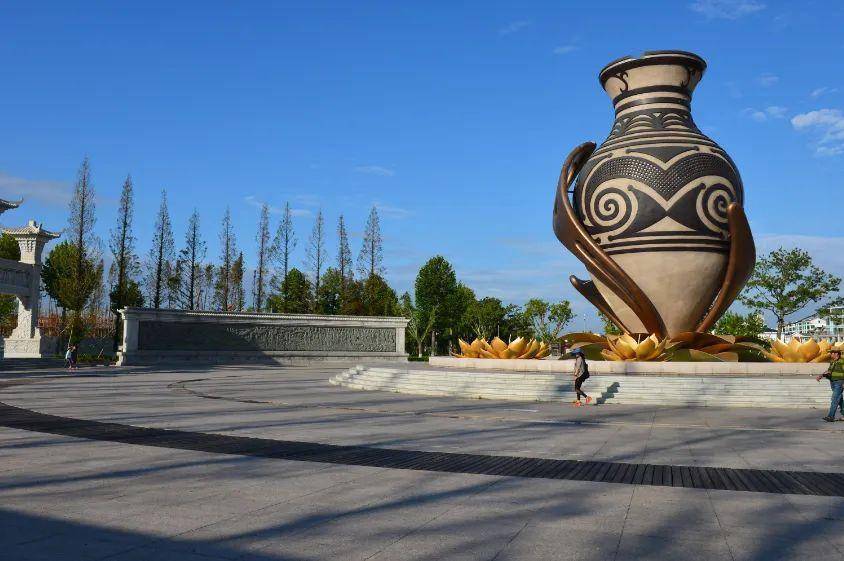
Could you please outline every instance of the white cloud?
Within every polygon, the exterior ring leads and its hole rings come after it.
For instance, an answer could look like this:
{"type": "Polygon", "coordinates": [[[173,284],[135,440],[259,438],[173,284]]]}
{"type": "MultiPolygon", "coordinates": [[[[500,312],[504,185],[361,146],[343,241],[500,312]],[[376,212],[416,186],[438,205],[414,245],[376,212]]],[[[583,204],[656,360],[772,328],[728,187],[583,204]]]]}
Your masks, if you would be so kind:
{"type": "Polygon", "coordinates": [[[740,18],[760,11],[766,8],[765,4],[756,0],[696,0],[689,5],[690,9],[705,16],[710,19],[722,19],[735,20],[740,18]]]}
{"type": "Polygon", "coordinates": [[[823,86],[825,87],[820,87],[813,90],[810,94],[811,98],[815,99],[824,95],[835,93],[839,91],[838,88],[823,86]]]}
{"type": "Polygon", "coordinates": [[[565,45],[556,47],[553,51],[553,53],[559,55],[568,54],[578,50],[580,48],[576,45],[568,44],[570,45],[565,45]]]}
{"type": "Polygon", "coordinates": [[[772,105],[760,110],[753,108],[747,108],[742,111],[742,114],[757,122],[765,122],[772,119],[780,119],[785,118],[787,111],[786,107],[772,105]]]}
{"type": "Polygon", "coordinates": [[[499,35],[508,35],[519,32],[531,24],[526,20],[517,20],[519,21],[514,21],[508,24],[499,30],[499,35]]]}
{"type": "Polygon", "coordinates": [[[70,184],[58,181],[40,180],[34,180],[13,176],[0,172],[0,197],[9,200],[17,200],[22,199],[36,201],[45,205],[64,206],[68,204],[71,198],[72,188],[70,184]]]}
{"type": "Polygon", "coordinates": [[[403,219],[411,215],[412,211],[404,208],[388,205],[377,202],[373,204],[377,209],[380,215],[390,218],[397,219],[403,219]]]}
{"type": "Polygon", "coordinates": [[[757,78],[757,82],[763,87],[770,87],[775,85],[779,82],[780,78],[778,76],[771,73],[766,73],[761,75],[757,78]]]}
{"type": "Polygon", "coordinates": [[[355,172],[373,175],[389,177],[395,175],[395,170],[381,166],[375,165],[367,165],[363,166],[358,166],[354,168],[355,172]]]}
{"type": "Polygon", "coordinates": [[[838,109],[823,108],[794,116],[791,120],[793,127],[799,131],[813,131],[820,134],[815,149],[816,156],[834,156],[844,153],[844,112],[838,109]]]}
{"type": "MultiPolygon", "coordinates": [[[[249,205],[259,208],[265,203],[253,195],[248,196],[244,197],[244,201],[249,205]]],[[[291,207],[291,215],[295,217],[302,216],[310,216],[313,214],[309,209],[295,208],[291,207]]],[[[267,205],[271,214],[278,215],[282,214],[285,210],[283,208],[271,205],[267,205]]]]}

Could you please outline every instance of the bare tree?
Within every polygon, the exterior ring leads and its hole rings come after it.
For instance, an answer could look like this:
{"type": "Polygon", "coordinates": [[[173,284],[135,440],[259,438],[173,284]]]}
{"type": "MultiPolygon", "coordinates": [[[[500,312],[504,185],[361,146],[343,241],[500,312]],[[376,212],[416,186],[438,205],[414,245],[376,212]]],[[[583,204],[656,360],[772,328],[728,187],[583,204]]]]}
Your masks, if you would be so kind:
{"type": "Polygon", "coordinates": [[[189,219],[185,239],[185,246],[180,252],[180,261],[182,265],[183,280],[182,285],[182,304],[184,308],[192,310],[199,306],[199,295],[202,272],[202,263],[206,254],[206,245],[200,235],[200,218],[196,208],[189,219]]]}
{"type": "Polygon", "coordinates": [[[236,311],[243,311],[245,304],[245,293],[243,280],[244,280],[245,269],[243,253],[239,252],[238,256],[233,263],[231,268],[232,306],[236,311]]]}
{"type": "Polygon", "coordinates": [[[358,267],[361,277],[365,279],[375,275],[383,275],[384,271],[383,264],[383,260],[382,239],[380,229],[380,222],[377,209],[374,205],[371,209],[365,228],[362,246],[358,256],[358,267]]]}
{"type": "Polygon", "coordinates": [[[316,302],[318,298],[320,281],[322,270],[325,260],[324,233],[324,220],[322,210],[319,208],[310,237],[306,254],[308,260],[308,264],[314,277],[314,301],[316,302]]]}
{"type": "Polygon", "coordinates": [[[130,297],[129,288],[132,277],[138,271],[138,258],[135,252],[135,239],[133,232],[134,209],[133,204],[133,182],[128,174],[122,188],[116,227],[111,232],[109,244],[113,257],[112,271],[113,283],[110,296],[112,313],[114,314],[114,326],[113,349],[117,351],[122,333],[122,324],[118,311],[128,305],[130,297]]]}
{"type": "Polygon", "coordinates": [[[70,205],[69,230],[72,244],[75,248],[74,260],[71,274],[68,307],[73,313],[73,326],[71,330],[71,339],[79,338],[82,327],[82,313],[88,301],[102,281],[102,274],[91,274],[89,263],[99,261],[98,240],[93,231],[96,220],[95,211],[95,193],[90,176],[90,162],[86,155],[79,169],[70,205]]]}
{"type": "Polygon", "coordinates": [[[283,293],[283,285],[290,269],[290,262],[292,253],[296,246],[297,242],[295,235],[292,218],[292,214],[289,202],[285,204],[283,216],[275,235],[273,242],[272,254],[277,264],[282,269],[282,276],[273,280],[274,289],[279,293],[283,293]]]}
{"type": "Polygon", "coordinates": [[[218,270],[216,288],[216,301],[219,308],[223,311],[228,311],[230,307],[232,291],[231,272],[236,253],[236,241],[231,220],[231,212],[227,206],[223,219],[220,234],[220,264],[218,270]]]}
{"type": "Polygon", "coordinates": [[[160,206],[155,226],[152,245],[149,254],[148,288],[152,307],[156,309],[160,308],[167,292],[167,280],[170,275],[174,254],[174,244],[171,223],[167,203],[166,190],[162,190],[160,206]]]}
{"type": "Polygon", "coordinates": [[[266,292],[265,287],[269,270],[269,263],[271,258],[272,248],[270,242],[269,219],[269,207],[267,203],[264,203],[261,208],[259,219],[258,230],[256,237],[257,247],[257,260],[253,283],[254,307],[257,312],[262,312],[266,292]]]}
{"type": "Polygon", "coordinates": [[[341,281],[341,288],[345,289],[347,282],[352,278],[352,256],[348,240],[348,236],[344,220],[342,213],[339,218],[337,230],[338,234],[338,245],[337,268],[339,272],[341,281]]]}

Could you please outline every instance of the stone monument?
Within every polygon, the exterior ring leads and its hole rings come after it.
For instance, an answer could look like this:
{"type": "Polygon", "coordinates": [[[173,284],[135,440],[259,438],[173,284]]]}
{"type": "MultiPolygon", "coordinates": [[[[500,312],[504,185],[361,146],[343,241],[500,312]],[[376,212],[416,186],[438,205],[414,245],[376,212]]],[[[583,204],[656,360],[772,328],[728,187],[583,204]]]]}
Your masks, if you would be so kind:
{"type": "MultiPolygon", "coordinates": [[[[25,227],[3,229],[3,233],[10,235],[19,243],[21,257],[19,262],[0,258],[0,293],[15,295],[19,301],[17,325],[10,335],[4,342],[4,358],[39,358],[55,352],[54,343],[50,338],[42,337],[38,324],[40,295],[41,261],[44,246],[51,240],[61,235],[47,230],[31,219],[25,227]]],[[[17,208],[20,203],[0,200],[0,215],[7,210],[17,208]]]]}
{"type": "Polygon", "coordinates": [[[738,169],[726,151],[697,128],[690,111],[691,96],[706,69],[706,62],[696,54],[680,51],[652,51],[637,58],[625,57],[603,67],[598,79],[615,106],[615,119],[610,134],[599,148],[590,141],[575,148],[567,158],[558,183],[552,223],[559,241],[584,263],[592,281],[569,277],[576,289],[625,332],[655,334],[659,339],[683,332],[707,332],[737,296],[751,274],[755,261],[755,246],[743,208],[743,187],[738,169]]]}
{"type": "Polygon", "coordinates": [[[120,311],[124,324],[122,345],[118,353],[120,365],[150,364],[172,362],[229,363],[257,362],[291,364],[325,361],[357,360],[372,361],[406,361],[405,330],[408,320],[401,317],[383,317],[221,312],[127,308],[120,311]]]}

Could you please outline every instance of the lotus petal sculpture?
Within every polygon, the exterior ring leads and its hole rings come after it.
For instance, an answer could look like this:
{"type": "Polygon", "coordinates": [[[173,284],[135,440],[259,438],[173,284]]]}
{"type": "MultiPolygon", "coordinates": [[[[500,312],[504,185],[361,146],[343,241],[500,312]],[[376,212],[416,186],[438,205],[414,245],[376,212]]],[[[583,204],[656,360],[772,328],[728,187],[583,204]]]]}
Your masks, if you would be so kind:
{"type": "Polygon", "coordinates": [[[461,339],[457,339],[461,350],[460,354],[452,352],[452,356],[459,358],[519,359],[541,359],[547,357],[550,353],[550,348],[545,342],[541,342],[534,339],[529,340],[519,337],[507,344],[498,337],[494,337],[489,343],[483,339],[477,338],[470,344],[461,339]]]}
{"type": "Polygon", "coordinates": [[[736,166],[726,152],[697,128],[690,113],[691,96],[707,65],[698,55],[679,51],[650,51],[638,58],[625,57],[606,66],[600,73],[600,83],[613,101],[616,118],[609,136],[599,148],[591,141],[574,148],[564,163],[557,186],[552,225],[559,241],[583,263],[593,280],[570,279],[575,288],[624,332],[653,334],[658,341],[684,332],[707,332],[734,300],[750,276],[755,262],[755,246],[743,208],[743,186],[736,166]]]}
{"type": "Polygon", "coordinates": [[[570,348],[580,348],[589,359],[596,360],[621,361],[653,361],[734,362],[752,355],[758,359],[759,354],[764,354],[764,348],[749,338],[715,335],[706,333],[686,332],[671,338],[660,339],[654,334],[632,334],[602,336],[589,333],[572,333],[562,337],[570,348]]]}
{"type": "Polygon", "coordinates": [[[810,362],[815,363],[830,361],[830,351],[833,349],[841,350],[841,345],[834,345],[828,340],[815,341],[813,337],[802,343],[793,337],[788,343],[778,339],[772,341],[770,352],[762,352],[770,361],[779,362],[805,363],[810,362]]]}

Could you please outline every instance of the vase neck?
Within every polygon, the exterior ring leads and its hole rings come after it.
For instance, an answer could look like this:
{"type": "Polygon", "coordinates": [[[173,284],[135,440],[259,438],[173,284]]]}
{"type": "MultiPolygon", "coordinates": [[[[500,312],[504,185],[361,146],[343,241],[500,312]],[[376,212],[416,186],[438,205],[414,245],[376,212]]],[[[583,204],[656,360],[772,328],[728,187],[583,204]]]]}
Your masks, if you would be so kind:
{"type": "Polygon", "coordinates": [[[600,73],[600,81],[602,86],[613,101],[617,116],[633,111],[663,107],[689,112],[693,90],[702,77],[706,65],[703,59],[694,54],[680,51],[655,51],[646,53],[638,58],[625,57],[607,65],[600,73]]]}

